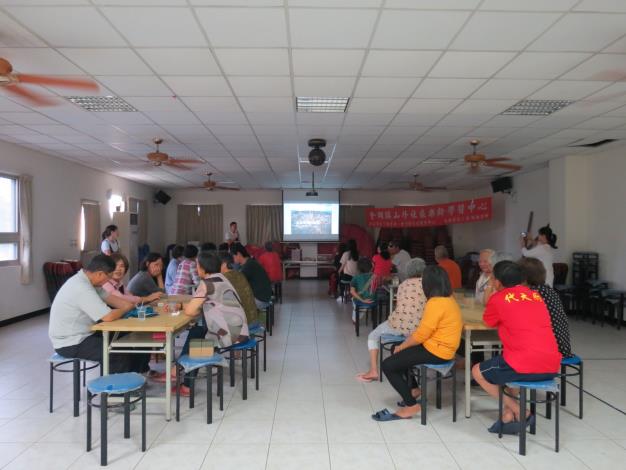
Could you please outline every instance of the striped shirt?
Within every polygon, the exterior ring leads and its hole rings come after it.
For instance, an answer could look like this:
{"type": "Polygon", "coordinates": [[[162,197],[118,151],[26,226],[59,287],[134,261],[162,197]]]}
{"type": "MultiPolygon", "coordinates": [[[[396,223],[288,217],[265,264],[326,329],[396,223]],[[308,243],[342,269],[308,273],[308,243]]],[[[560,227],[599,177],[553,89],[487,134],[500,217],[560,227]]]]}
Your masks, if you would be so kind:
{"type": "Polygon", "coordinates": [[[197,272],[196,263],[197,261],[185,258],[179,263],[173,286],[171,288],[169,293],[172,295],[188,295],[192,294],[194,287],[198,286],[200,278],[197,272]]]}

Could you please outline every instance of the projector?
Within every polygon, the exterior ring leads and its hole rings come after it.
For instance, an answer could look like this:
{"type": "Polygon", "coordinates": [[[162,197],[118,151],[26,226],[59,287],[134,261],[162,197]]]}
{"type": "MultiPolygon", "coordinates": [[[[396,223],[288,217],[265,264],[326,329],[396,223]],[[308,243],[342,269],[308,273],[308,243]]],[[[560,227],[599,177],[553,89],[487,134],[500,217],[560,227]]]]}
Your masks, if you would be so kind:
{"type": "Polygon", "coordinates": [[[312,191],[307,191],[306,194],[307,197],[316,197],[318,196],[318,192],[315,190],[310,190],[312,191]]]}

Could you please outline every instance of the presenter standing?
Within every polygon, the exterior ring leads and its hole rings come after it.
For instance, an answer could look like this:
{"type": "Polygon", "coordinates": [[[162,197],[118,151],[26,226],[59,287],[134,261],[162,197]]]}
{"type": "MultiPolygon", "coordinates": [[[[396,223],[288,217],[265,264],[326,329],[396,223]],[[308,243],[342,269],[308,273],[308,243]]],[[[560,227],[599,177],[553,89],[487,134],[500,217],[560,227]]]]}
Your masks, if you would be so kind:
{"type": "Polygon", "coordinates": [[[233,244],[233,243],[240,242],[240,238],[237,226],[237,222],[233,221],[232,221],[229,226],[229,230],[225,233],[225,241],[229,246],[233,244]]]}

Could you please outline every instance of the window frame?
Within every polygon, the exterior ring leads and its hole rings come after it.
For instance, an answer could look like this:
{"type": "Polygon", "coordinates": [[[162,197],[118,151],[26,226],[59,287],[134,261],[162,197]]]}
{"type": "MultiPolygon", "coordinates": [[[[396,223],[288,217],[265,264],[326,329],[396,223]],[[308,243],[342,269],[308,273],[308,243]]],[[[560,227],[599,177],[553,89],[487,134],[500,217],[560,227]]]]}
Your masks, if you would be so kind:
{"type": "Polygon", "coordinates": [[[6,244],[13,243],[17,245],[17,259],[0,261],[0,267],[13,266],[20,266],[20,251],[19,247],[20,241],[20,229],[21,227],[19,205],[19,178],[15,175],[0,173],[0,178],[4,178],[13,180],[15,187],[15,212],[17,231],[15,232],[0,232],[0,244],[6,244]]]}
{"type": "Polygon", "coordinates": [[[80,203],[79,222],[79,231],[77,241],[77,246],[80,254],[89,252],[89,250],[86,251],[83,249],[84,247],[82,242],[86,242],[86,231],[85,234],[85,240],[82,240],[81,236],[81,232],[86,228],[86,223],[84,227],[83,226],[84,222],[86,222],[82,217],[84,205],[92,205],[98,207],[98,210],[100,210],[101,205],[100,201],[89,199],[82,198],[80,203]]]}

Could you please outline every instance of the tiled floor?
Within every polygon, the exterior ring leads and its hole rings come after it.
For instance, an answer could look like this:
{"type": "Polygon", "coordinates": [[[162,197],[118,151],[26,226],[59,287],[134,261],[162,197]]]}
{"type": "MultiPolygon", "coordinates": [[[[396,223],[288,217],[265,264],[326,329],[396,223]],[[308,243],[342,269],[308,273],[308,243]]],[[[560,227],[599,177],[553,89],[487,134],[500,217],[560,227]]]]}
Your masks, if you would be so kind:
{"type": "MultiPolygon", "coordinates": [[[[214,423],[206,426],[204,394],[200,393],[196,409],[188,410],[185,401],[180,422],[165,422],[160,406],[149,406],[147,453],[139,452],[139,421],[137,412],[133,413],[130,441],[123,440],[121,416],[112,415],[109,425],[109,467],[113,469],[221,470],[234,469],[409,469],[420,468],[443,469],[611,469],[624,468],[626,460],[626,416],[587,395],[585,399],[585,419],[581,422],[570,414],[571,408],[561,415],[561,453],[553,453],[553,423],[539,418],[537,436],[530,436],[526,457],[517,456],[517,439],[509,436],[501,440],[485,431],[496,415],[496,402],[479,396],[474,397],[472,419],[465,419],[461,411],[457,422],[452,424],[448,386],[444,387],[444,409],[429,408],[429,426],[421,426],[418,420],[379,424],[370,419],[370,413],[384,407],[392,408],[398,398],[387,383],[360,384],[353,377],[367,365],[366,334],[356,339],[349,317],[349,308],[325,296],[325,283],[312,281],[292,281],[285,283],[285,303],[277,308],[277,322],[273,338],[269,338],[268,371],[262,374],[259,393],[251,386],[247,403],[241,400],[240,389],[226,388],[226,407],[223,413],[214,408],[214,423]]],[[[52,350],[47,335],[47,317],[40,317],[0,329],[0,469],[83,469],[99,467],[98,425],[94,425],[95,449],[86,454],[84,409],[79,419],[71,417],[71,374],[56,375],[56,408],[53,414],[47,413],[48,367],[46,360],[52,350]]],[[[626,411],[626,331],[573,321],[571,325],[575,349],[585,360],[585,389],[626,411]]],[[[576,412],[574,390],[570,388],[571,406],[576,412]]],[[[464,407],[459,393],[459,411],[464,407]]]]}

